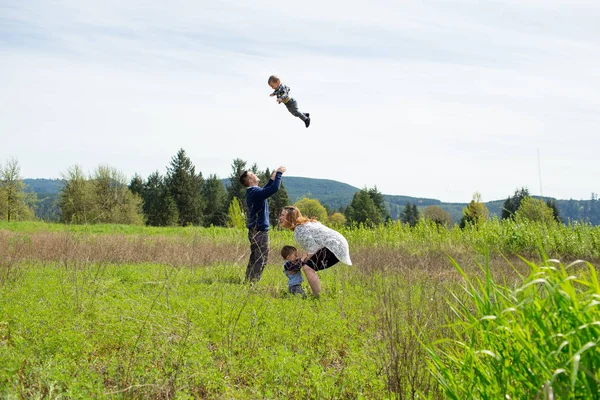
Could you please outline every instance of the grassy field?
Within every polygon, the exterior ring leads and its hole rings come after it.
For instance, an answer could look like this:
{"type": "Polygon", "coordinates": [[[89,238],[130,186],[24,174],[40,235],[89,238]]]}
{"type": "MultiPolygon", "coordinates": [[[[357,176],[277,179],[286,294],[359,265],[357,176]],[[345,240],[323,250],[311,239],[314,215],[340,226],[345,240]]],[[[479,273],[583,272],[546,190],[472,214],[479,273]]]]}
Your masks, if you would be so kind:
{"type": "Polygon", "coordinates": [[[253,287],[242,283],[249,249],[245,232],[222,228],[156,228],[112,225],[74,226],[39,223],[0,223],[0,398],[153,398],[268,399],[479,398],[595,398],[600,385],[600,289],[594,265],[600,257],[600,229],[589,226],[525,225],[493,221],[478,229],[448,230],[425,224],[412,228],[396,225],[374,229],[341,230],[349,240],[354,267],[340,265],[320,273],[324,290],[321,298],[288,296],[277,250],[284,244],[294,243],[290,232],[272,231],[272,253],[261,282],[253,287]],[[581,257],[591,263],[567,264],[581,257]]]}

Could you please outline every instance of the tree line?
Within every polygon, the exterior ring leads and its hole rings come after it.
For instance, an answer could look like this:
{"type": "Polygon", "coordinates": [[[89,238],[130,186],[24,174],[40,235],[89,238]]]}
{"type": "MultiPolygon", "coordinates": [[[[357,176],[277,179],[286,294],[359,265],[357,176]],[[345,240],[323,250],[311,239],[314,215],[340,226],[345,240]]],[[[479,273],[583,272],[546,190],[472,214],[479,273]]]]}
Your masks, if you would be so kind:
{"type": "MultiPolygon", "coordinates": [[[[63,185],[57,200],[61,222],[69,223],[102,223],[145,224],[155,226],[219,226],[244,227],[246,206],[244,199],[246,189],[239,181],[238,176],[246,169],[253,171],[261,178],[261,184],[266,183],[272,174],[269,169],[259,170],[256,164],[250,165],[242,159],[233,159],[229,181],[226,185],[214,174],[205,178],[201,172],[197,170],[184,150],[180,149],[170,160],[164,175],[157,170],[145,178],[137,174],[128,181],[124,174],[112,167],[101,165],[86,177],[79,165],[71,166],[63,175],[63,185]]],[[[366,188],[357,191],[348,205],[334,209],[322,204],[316,199],[302,198],[295,203],[304,215],[317,218],[321,222],[334,226],[346,225],[372,227],[391,222],[390,214],[383,195],[376,187],[366,188]]],[[[35,219],[34,208],[38,205],[35,193],[27,191],[20,175],[20,166],[14,158],[0,166],[0,218],[10,221],[35,219]]],[[[520,219],[562,222],[556,202],[532,197],[527,188],[520,188],[505,200],[502,209],[501,219],[520,219]]],[[[407,202],[398,219],[414,227],[421,220],[429,220],[439,225],[450,226],[455,223],[449,213],[437,205],[422,208],[407,202]]],[[[458,226],[476,225],[489,219],[489,211],[481,201],[481,197],[477,192],[471,201],[463,210],[458,226]]],[[[269,199],[270,219],[272,225],[276,225],[281,208],[291,203],[286,189],[284,179],[280,190],[269,199]]],[[[597,212],[600,218],[600,201],[592,195],[592,201],[577,210],[593,215],[597,212]]]]}

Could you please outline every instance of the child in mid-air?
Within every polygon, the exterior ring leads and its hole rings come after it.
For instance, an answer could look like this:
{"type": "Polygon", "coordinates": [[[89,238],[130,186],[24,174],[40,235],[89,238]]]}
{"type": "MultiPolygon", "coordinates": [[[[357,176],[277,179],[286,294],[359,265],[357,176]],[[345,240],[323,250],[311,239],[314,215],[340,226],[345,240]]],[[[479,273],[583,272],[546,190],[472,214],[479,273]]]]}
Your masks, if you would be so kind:
{"type": "Polygon", "coordinates": [[[288,288],[290,293],[305,295],[305,293],[302,287],[303,278],[302,273],[303,260],[297,256],[297,250],[295,247],[286,245],[281,249],[281,254],[285,261],[283,271],[288,279],[288,288]]]}
{"type": "Polygon", "coordinates": [[[269,86],[275,91],[269,96],[277,96],[277,103],[284,103],[290,113],[295,116],[299,118],[304,122],[306,127],[308,128],[310,124],[310,113],[303,113],[298,110],[298,105],[295,99],[289,96],[290,87],[282,84],[278,76],[273,75],[269,77],[268,82],[269,86]]]}

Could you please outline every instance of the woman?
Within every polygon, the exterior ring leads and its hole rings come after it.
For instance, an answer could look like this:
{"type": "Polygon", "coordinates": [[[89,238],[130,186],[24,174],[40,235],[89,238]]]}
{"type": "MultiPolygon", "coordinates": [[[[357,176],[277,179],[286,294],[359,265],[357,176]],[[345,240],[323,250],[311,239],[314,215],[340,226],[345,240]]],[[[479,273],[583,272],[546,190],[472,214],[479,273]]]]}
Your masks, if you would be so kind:
{"type": "Polygon", "coordinates": [[[314,219],[309,219],[303,216],[297,207],[293,206],[285,206],[282,211],[279,220],[281,227],[294,231],[294,238],[298,245],[306,250],[308,254],[303,267],[308,282],[314,294],[318,295],[321,290],[319,278],[315,271],[326,269],[340,262],[348,265],[352,265],[347,240],[338,232],[323,225],[314,219]]]}

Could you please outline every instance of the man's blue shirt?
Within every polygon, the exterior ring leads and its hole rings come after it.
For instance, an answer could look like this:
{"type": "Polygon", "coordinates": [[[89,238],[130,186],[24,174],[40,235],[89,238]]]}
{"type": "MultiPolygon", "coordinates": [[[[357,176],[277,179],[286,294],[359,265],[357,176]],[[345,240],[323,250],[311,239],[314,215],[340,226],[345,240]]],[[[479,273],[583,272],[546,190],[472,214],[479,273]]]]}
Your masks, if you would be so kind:
{"type": "Polygon", "coordinates": [[[282,172],[277,172],[274,180],[270,179],[264,187],[254,186],[246,188],[246,202],[248,210],[247,225],[247,229],[255,229],[259,231],[268,231],[270,227],[269,218],[268,198],[279,190],[281,183],[282,172]]]}

